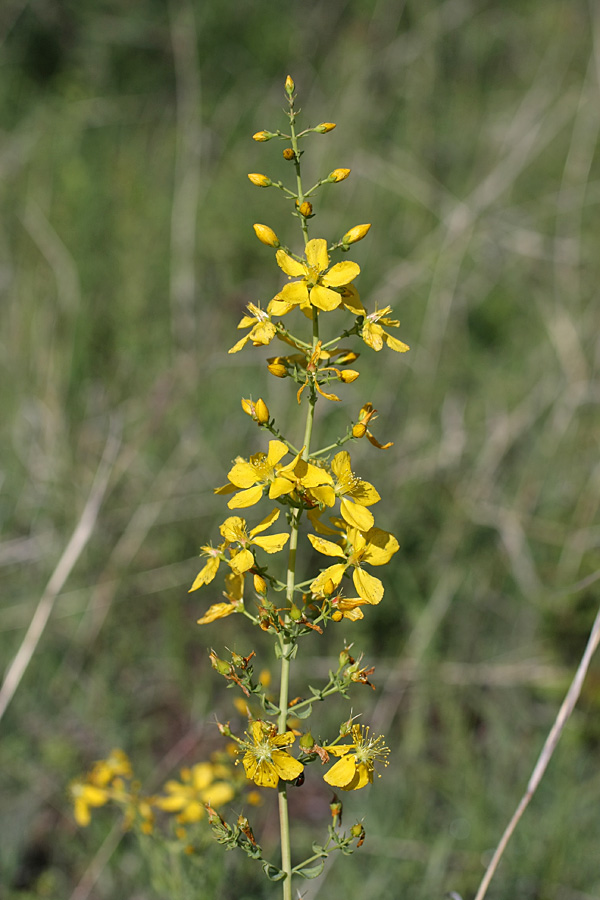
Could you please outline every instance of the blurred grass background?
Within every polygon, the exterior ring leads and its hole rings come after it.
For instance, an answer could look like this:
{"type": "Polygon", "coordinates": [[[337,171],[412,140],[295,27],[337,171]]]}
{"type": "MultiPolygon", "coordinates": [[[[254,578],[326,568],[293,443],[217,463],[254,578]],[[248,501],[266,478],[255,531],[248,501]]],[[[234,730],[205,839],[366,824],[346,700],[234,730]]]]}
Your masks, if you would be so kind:
{"type": "MultiPolygon", "coordinates": [[[[359,288],[366,306],[392,304],[411,354],[363,352],[363,375],[340,409],[321,411],[321,432],[335,434],[367,399],[380,409],[375,434],[396,444],[387,454],[355,444],[355,468],[384,494],[377,524],[396,533],[402,548],[386,571],[386,600],[355,626],[342,625],[308,644],[296,669],[297,690],[336,654],[344,635],[376,662],[376,695],[364,688],[352,699],[386,735],[394,755],[382,781],[346,801],[346,822],[364,814],[368,841],[350,861],[336,860],[320,883],[307,882],[302,896],[426,900],[452,890],[472,897],[489,855],[520,796],[581,652],[598,603],[600,468],[598,463],[600,218],[600,18],[595,3],[551,0],[332,0],[293,4],[252,1],[5,0],[0,11],[1,372],[0,461],[1,568],[0,657],[8,667],[43,596],[50,618],[0,726],[0,895],[3,899],[109,900],[155,898],[136,844],[103,809],[85,832],[73,824],[65,786],[115,745],[125,748],[148,787],[220,745],[213,720],[230,718],[230,700],[207,663],[206,646],[251,650],[255,638],[234,618],[201,631],[194,623],[209,597],[186,594],[198,570],[197,547],[214,536],[223,501],[213,496],[235,454],[258,450],[261,437],[238,406],[241,395],[262,395],[284,428],[296,420],[287,385],[267,377],[261,350],[227,356],[245,303],[270,298],[282,282],[269,251],[254,238],[252,222],[266,222],[291,241],[295,226],[279,194],[251,187],[246,172],[286,173],[276,144],[254,145],[252,132],[282,126],[283,78],[293,74],[307,125],[335,120],[337,131],[307,143],[307,178],[349,166],[352,178],[319,194],[314,234],[337,235],[358,222],[373,222],[370,236],[349,255],[362,266],[359,288]],[[88,503],[89,533],[53,603],[46,585],[73,534],[83,537],[82,513],[103,474],[109,479],[96,516],[88,503]]],[[[598,729],[599,671],[596,665],[558,751],[491,888],[490,898],[564,900],[600,897],[598,729]]],[[[251,865],[210,845],[192,896],[203,900],[276,896],[251,865]]],[[[313,776],[294,798],[304,836],[326,826],[328,796],[313,776]]],[[[273,838],[272,807],[259,811],[267,846],[273,838]]]]}

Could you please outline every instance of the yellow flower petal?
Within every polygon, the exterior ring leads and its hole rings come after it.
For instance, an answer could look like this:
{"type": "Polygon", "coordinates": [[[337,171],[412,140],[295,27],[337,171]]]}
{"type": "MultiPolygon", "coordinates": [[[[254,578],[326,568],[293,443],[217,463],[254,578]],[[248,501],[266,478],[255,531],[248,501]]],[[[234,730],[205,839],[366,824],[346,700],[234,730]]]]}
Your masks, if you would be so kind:
{"type": "Polygon", "coordinates": [[[228,616],[238,611],[237,605],[227,602],[221,602],[216,604],[211,605],[204,616],[197,620],[197,624],[208,624],[214,621],[228,616]]]}
{"type": "Polygon", "coordinates": [[[306,246],[306,256],[309,268],[315,269],[320,273],[325,271],[329,264],[329,259],[327,251],[327,243],[325,239],[311,239],[306,246]]]}
{"type": "Polygon", "coordinates": [[[407,344],[385,333],[384,339],[386,344],[389,348],[398,352],[407,352],[410,348],[407,344]]]}
{"type": "Polygon", "coordinates": [[[359,265],[351,261],[347,260],[338,263],[331,268],[322,278],[322,283],[327,286],[340,287],[349,283],[360,274],[360,269],[359,265]]]}
{"type": "Polygon", "coordinates": [[[257,538],[252,542],[256,545],[260,547],[266,552],[270,554],[277,552],[283,548],[289,539],[290,535],[287,533],[281,533],[257,538]]]}
{"type": "Polygon", "coordinates": [[[335,787],[346,788],[356,776],[356,760],[355,755],[351,754],[343,756],[323,777],[325,782],[335,787]]]}
{"type": "Polygon", "coordinates": [[[353,502],[347,499],[341,499],[341,515],[348,524],[363,531],[367,531],[374,526],[374,518],[372,513],[364,506],[353,502]]]}
{"type": "Polygon", "coordinates": [[[247,549],[243,549],[230,560],[229,564],[232,570],[237,574],[242,574],[250,569],[254,564],[254,557],[251,551],[247,549]]]}
{"type": "Polygon", "coordinates": [[[293,277],[306,276],[306,269],[305,265],[295,260],[284,251],[279,249],[276,254],[276,261],[279,266],[288,276],[293,277]]]}
{"type": "Polygon", "coordinates": [[[279,777],[287,781],[295,780],[300,775],[304,768],[303,764],[286,752],[281,750],[272,750],[272,759],[279,777]]]}
{"type": "Polygon", "coordinates": [[[379,579],[371,575],[363,569],[356,567],[353,573],[353,582],[358,594],[368,603],[372,605],[377,605],[382,599],[384,592],[383,584],[379,579]]]}
{"type": "Polygon", "coordinates": [[[310,303],[314,306],[324,311],[331,311],[337,308],[341,305],[341,295],[324,286],[317,284],[310,291],[310,303]]]}
{"type": "Polygon", "coordinates": [[[250,535],[253,539],[255,535],[260,533],[265,530],[279,518],[280,511],[276,509],[271,511],[261,522],[250,531],[250,535]]]}
{"type": "Polygon", "coordinates": [[[252,506],[259,502],[262,498],[263,492],[263,485],[257,485],[239,492],[229,501],[227,505],[229,509],[242,508],[247,508],[252,506]]]}
{"type": "Polygon", "coordinates": [[[340,546],[317,536],[308,534],[308,538],[314,548],[319,552],[327,556],[340,557],[344,558],[345,554],[340,546]]]}
{"type": "Polygon", "coordinates": [[[188,593],[196,590],[203,585],[210,583],[215,577],[220,564],[220,560],[219,557],[212,557],[207,562],[200,572],[198,574],[188,593]]]}
{"type": "Polygon", "coordinates": [[[373,565],[384,565],[389,562],[393,554],[399,550],[399,544],[396,538],[391,534],[378,528],[373,527],[365,535],[367,542],[363,555],[363,560],[373,565]]]}

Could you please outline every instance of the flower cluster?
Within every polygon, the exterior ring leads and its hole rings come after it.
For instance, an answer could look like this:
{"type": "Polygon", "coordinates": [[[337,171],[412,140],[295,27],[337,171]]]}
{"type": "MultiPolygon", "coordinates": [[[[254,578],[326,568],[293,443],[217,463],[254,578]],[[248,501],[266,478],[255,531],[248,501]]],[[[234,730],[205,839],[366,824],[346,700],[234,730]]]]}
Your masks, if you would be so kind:
{"type": "Polygon", "coordinates": [[[362,789],[373,782],[376,764],[387,765],[388,749],[382,736],[371,736],[368,727],[346,720],[333,740],[317,737],[304,723],[313,714],[313,705],[337,693],[346,696],[354,685],[371,686],[372,668],[351,657],[349,645],[340,654],[338,667],[321,686],[307,685],[305,695],[290,699],[292,664],[303,638],[321,632],[332,623],[351,623],[363,618],[365,608],[380,604],[385,594],[384,581],[372,572],[389,563],[400,548],[396,537],[376,523],[381,496],[375,486],[355,472],[348,446],[365,438],[378,450],[388,450],[393,442],[380,443],[370,430],[378,411],[366,400],[340,437],[317,449],[313,432],[316,402],[343,402],[335,390],[357,382],[359,353],[347,343],[355,337],[376,353],[385,348],[402,354],[410,348],[390,331],[400,327],[389,306],[369,311],[356,289],[361,267],[354,261],[336,258],[369,234],[371,224],[352,225],[335,241],[309,236],[319,191],[347,180],[351,169],[338,167],[307,188],[302,181],[300,143],[310,136],[329,134],[336,124],[327,122],[298,131],[294,81],[288,76],[285,83],[290,131],[260,129],[253,135],[257,143],[284,142],[283,157],[294,169],[293,189],[261,172],[247,175],[253,186],[279,189],[290,202],[301,231],[302,248],[287,246],[270,225],[255,223],[254,232],[261,244],[275,251],[274,262],[286,279],[274,296],[251,301],[237,327],[245,334],[228,350],[231,354],[280,342],[281,352],[266,359],[267,371],[275,378],[290,381],[296,404],[305,413],[296,433],[280,427],[264,399],[241,398],[242,407],[268,439],[232,459],[225,484],[215,488],[230,512],[219,525],[220,540],[200,546],[203,564],[189,590],[206,592],[210,599],[197,621],[204,626],[237,613],[271,636],[280,666],[278,692],[270,694],[270,677],[253,675],[254,650],[247,657],[230,650],[230,661],[210,650],[210,665],[242,696],[234,705],[247,719],[247,726],[219,724],[220,733],[231,740],[244,783],[278,791],[281,841],[281,867],[265,860],[248,819],[242,813],[235,824],[228,824],[216,810],[240,793],[229,767],[203,762],[182,771],[180,780],[170,779],[156,797],[140,798],[125,757],[115,751],[111,760],[97,764],[86,779],[72,786],[77,822],[86,825],[92,808],[114,799],[140,818],[149,830],[157,813],[174,814],[179,830],[206,817],[218,842],[261,860],[266,877],[283,883],[283,900],[292,900],[292,876],[314,877],[320,873],[327,855],[337,849],[347,854],[365,841],[363,823],[358,823],[347,833],[341,831],[341,802],[334,796],[327,842],[313,845],[313,856],[292,866],[287,803],[288,787],[301,784],[314,763],[327,785],[347,792],[362,789]],[[317,570],[309,568],[319,556],[327,558],[317,570]],[[213,592],[222,575],[220,596],[213,592]]]}

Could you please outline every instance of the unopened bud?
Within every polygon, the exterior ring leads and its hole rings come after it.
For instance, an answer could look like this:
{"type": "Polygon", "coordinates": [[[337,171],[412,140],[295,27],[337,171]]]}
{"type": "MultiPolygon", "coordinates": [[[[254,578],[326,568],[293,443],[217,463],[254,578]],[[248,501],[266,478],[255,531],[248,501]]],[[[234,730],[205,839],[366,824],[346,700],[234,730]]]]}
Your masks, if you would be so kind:
{"type": "Polygon", "coordinates": [[[285,148],[283,151],[283,156],[285,160],[290,161],[294,160],[295,158],[295,153],[293,149],[291,148],[285,148]]]}
{"type": "Polygon", "coordinates": [[[267,187],[271,186],[272,182],[270,178],[264,174],[256,173],[249,173],[247,177],[248,177],[252,184],[256,186],[263,187],[267,187]]]}
{"type": "Polygon", "coordinates": [[[352,383],[358,378],[360,373],[356,370],[350,369],[340,371],[340,380],[345,383],[352,383]]]}
{"type": "Polygon", "coordinates": [[[352,429],[352,436],[358,439],[362,438],[366,434],[367,428],[364,422],[357,422],[352,429]]]}
{"type": "Polygon", "coordinates": [[[339,661],[340,667],[348,664],[348,663],[352,657],[351,657],[349,652],[349,648],[345,647],[339,654],[339,661]]]}
{"type": "Polygon", "coordinates": [[[314,739],[310,731],[304,734],[300,737],[299,744],[302,750],[310,751],[314,745],[314,739]]]}
{"type": "Polygon", "coordinates": [[[253,228],[257,237],[263,244],[275,248],[279,248],[280,244],[278,237],[270,227],[263,224],[255,223],[253,228]]]}
{"type": "Polygon", "coordinates": [[[267,366],[269,372],[276,377],[283,378],[288,374],[286,368],[283,364],[279,363],[272,363],[267,366]]]}
{"type": "Polygon", "coordinates": [[[260,595],[266,595],[267,589],[267,585],[264,579],[259,574],[254,574],[253,579],[254,590],[260,595]]]}
{"type": "Polygon", "coordinates": [[[353,351],[348,350],[342,353],[336,360],[337,364],[346,364],[355,361],[359,356],[359,354],[353,351]]]}
{"type": "Polygon", "coordinates": [[[308,201],[304,201],[299,207],[299,211],[303,217],[308,218],[312,213],[313,208],[312,204],[308,201]]]}
{"type": "Polygon", "coordinates": [[[350,169],[342,168],[337,168],[330,173],[327,179],[327,181],[331,183],[335,183],[340,182],[346,179],[349,175],[351,171],[350,169]]]}
{"type": "Polygon", "coordinates": [[[332,619],[334,622],[338,622],[342,620],[343,616],[342,612],[338,610],[335,610],[332,615],[332,619]]]}
{"type": "Polygon", "coordinates": [[[329,803],[332,817],[336,818],[341,819],[343,806],[341,801],[340,801],[335,794],[330,804],[329,803]]]}
{"type": "Polygon", "coordinates": [[[357,847],[361,847],[364,842],[366,835],[364,827],[361,823],[357,823],[353,825],[350,831],[352,837],[358,839],[357,847]]]}
{"type": "Polygon", "coordinates": [[[255,404],[255,417],[257,422],[262,425],[267,423],[269,420],[269,412],[268,408],[263,400],[260,397],[255,404]]]}
{"type": "Polygon", "coordinates": [[[331,131],[336,127],[336,123],[321,123],[312,130],[318,133],[323,134],[327,133],[331,131]]]}
{"type": "Polygon", "coordinates": [[[287,94],[291,96],[295,89],[295,84],[291,76],[287,75],[285,83],[285,90],[287,94]]]}
{"type": "Polygon", "coordinates": [[[343,236],[342,241],[343,244],[351,244],[359,241],[363,239],[369,231],[371,224],[362,224],[353,227],[343,236]]]}
{"type": "Polygon", "coordinates": [[[218,657],[215,652],[211,650],[209,654],[209,658],[212,666],[218,673],[224,676],[230,674],[232,670],[230,664],[223,660],[218,657]]]}
{"type": "Polygon", "coordinates": [[[276,135],[268,131],[263,130],[256,133],[252,136],[254,141],[260,142],[264,142],[269,140],[276,136],[276,135]]]}
{"type": "Polygon", "coordinates": [[[290,608],[290,617],[293,621],[298,622],[302,617],[302,613],[300,609],[296,606],[293,603],[290,608]]]}

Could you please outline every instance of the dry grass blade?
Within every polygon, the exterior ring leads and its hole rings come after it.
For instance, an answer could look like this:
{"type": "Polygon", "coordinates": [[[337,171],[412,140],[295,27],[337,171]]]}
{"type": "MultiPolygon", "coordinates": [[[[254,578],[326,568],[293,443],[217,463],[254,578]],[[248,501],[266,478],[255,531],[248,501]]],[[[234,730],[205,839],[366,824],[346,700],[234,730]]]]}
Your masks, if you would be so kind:
{"type": "Polygon", "coordinates": [[[95,475],[91,490],[81,516],[63,553],[46,586],[17,654],[8,669],[0,691],[0,720],[4,714],[18,687],[38,645],[53,609],[56,598],[66,581],[93,532],[101,505],[113,467],[120,442],[113,423],[109,432],[102,458],[95,475]]]}
{"type": "Polygon", "coordinates": [[[585,650],[571,684],[545,742],[524,794],[504,832],[490,862],[475,896],[475,900],[483,900],[508,843],[516,827],[540,783],[568,720],[572,713],[579,697],[583,683],[593,655],[600,642],[600,609],[599,609],[592,627],[585,650]]]}

